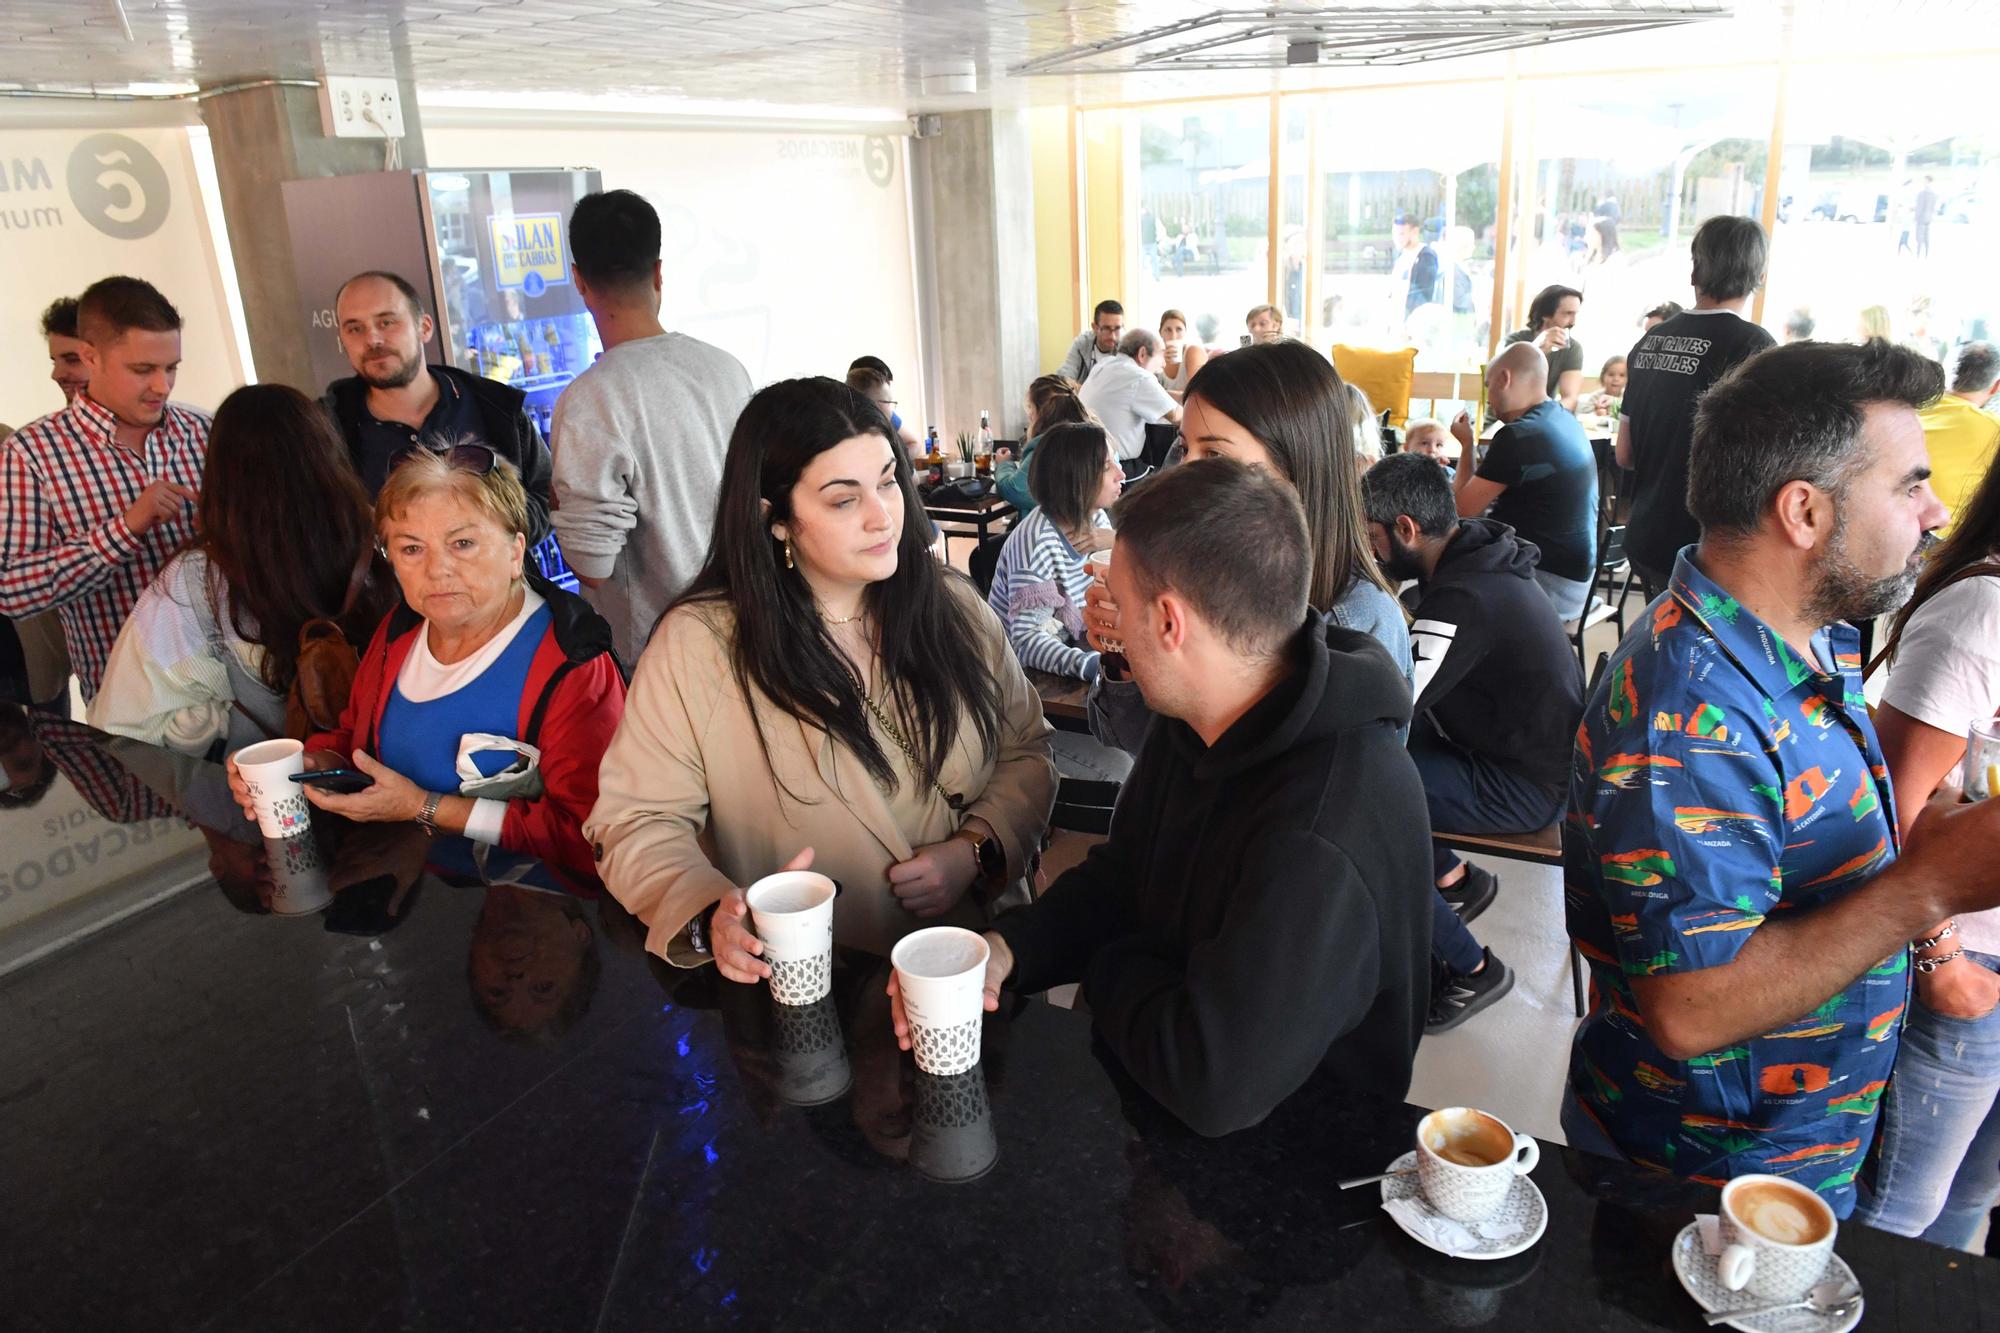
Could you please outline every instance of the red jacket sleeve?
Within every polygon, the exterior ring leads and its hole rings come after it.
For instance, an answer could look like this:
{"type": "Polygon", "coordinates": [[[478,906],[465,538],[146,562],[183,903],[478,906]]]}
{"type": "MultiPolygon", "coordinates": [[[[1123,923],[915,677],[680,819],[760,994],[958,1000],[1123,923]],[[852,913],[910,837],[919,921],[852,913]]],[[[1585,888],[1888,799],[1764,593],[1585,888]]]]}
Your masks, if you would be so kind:
{"type": "Polygon", "coordinates": [[[542,797],[509,800],[501,835],[502,846],[595,877],[594,859],[581,827],[598,799],[598,769],[622,716],[626,690],[612,655],[605,653],[567,672],[551,699],[540,734],[542,797]]]}

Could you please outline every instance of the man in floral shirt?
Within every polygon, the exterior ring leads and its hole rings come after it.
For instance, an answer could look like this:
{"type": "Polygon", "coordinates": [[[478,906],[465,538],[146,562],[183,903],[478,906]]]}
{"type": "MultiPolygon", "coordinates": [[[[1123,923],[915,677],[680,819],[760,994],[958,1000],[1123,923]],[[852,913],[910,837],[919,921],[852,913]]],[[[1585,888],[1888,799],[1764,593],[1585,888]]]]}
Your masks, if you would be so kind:
{"type": "Polygon", "coordinates": [[[1621,645],[1586,710],[1577,741],[1564,841],[1570,934],[1592,966],[1594,1003],[1574,1042],[1564,1125],[1573,1144],[1712,1183],[1755,1171],[1795,1176],[1846,1216],[1893,1062],[1909,990],[1908,944],[1961,906],[2000,901],[2000,803],[1925,812],[1901,861],[1889,782],[1862,695],[1856,621],[1894,609],[1910,594],[1930,532],[1946,518],[1933,493],[1917,410],[1941,391],[1938,366],[1900,348],[1800,344],[1754,356],[1706,395],[1697,416],[1688,497],[1704,539],[1680,554],[1669,589],[1621,645]]]}

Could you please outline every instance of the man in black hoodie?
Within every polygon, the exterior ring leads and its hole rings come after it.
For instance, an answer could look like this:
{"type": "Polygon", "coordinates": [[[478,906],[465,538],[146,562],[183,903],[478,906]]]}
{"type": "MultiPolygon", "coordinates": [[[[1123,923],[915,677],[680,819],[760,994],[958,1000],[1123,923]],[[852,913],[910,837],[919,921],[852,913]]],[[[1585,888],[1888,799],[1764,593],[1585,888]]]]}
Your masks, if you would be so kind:
{"type": "MultiPolygon", "coordinates": [[[[1458,833],[1528,833],[1556,822],[1566,799],[1570,752],[1582,710],[1581,685],[1569,642],[1548,598],[1535,579],[1538,550],[1493,519],[1457,517],[1451,486],[1431,459],[1400,453],[1381,460],[1362,479],[1371,543],[1391,579],[1419,581],[1411,633],[1416,714],[1408,744],[1423,781],[1432,825],[1458,833]]],[[[1438,845],[1433,853],[1439,898],[1434,920],[1434,949],[1445,972],[1434,994],[1426,1032],[1446,1032],[1499,999],[1514,981],[1510,968],[1473,938],[1464,924],[1494,900],[1498,878],[1438,845]]]]}
{"type": "Polygon", "coordinates": [[[411,285],[398,275],[371,270],[349,279],[336,294],[336,319],[342,347],[357,375],[331,383],[322,402],[349,448],[358,473],[371,497],[378,493],[396,461],[418,445],[435,449],[462,443],[483,444],[517,468],[529,500],[529,543],[531,550],[548,536],[552,464],[546,444],[523,408],[525,394],[511,386],[448,366],[425,364],[424,349],[434,326],[411,285]]]}
{"type": "Polygon", "coordinates": [[[1311,561],[1302,511],[1289,484],[1222,458],[1174,468],[1150,481],[1124,507],[1110,579],[1129,668],[1156,714],[1122,792],[1108,838],[1032,905],[1001,917],[989,935],[988,1008],[996,1007],[1002,983],[1027,993],[1078,980],[1105,1048],[1143,1090],[1196,1132],[1213,1137],[1255,1125],[1311,1078],[1327,1078],[1393,1098],[1406,1094],[1426,1004],[1429,944],[1428,833],[1418,775],[1398,740],[1410,697],[1390,656],[1367,635],[1326,626],[1306,605],[1311,561]]]}

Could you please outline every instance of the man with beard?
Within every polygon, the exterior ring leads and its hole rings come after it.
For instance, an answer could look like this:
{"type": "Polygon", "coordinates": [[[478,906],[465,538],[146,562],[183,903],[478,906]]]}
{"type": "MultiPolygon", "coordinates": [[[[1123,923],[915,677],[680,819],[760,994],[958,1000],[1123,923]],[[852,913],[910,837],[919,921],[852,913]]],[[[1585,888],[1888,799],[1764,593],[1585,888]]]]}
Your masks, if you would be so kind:
{"type": "Polygon", "coordinates": [[[322,401],[348,445],[356,467],[371,497],[378,493],[397,460],[416,446],[442,449],[461,444],[483,444],[517,468],[529,500],[529,544],[532,549],[548,535],[552,467],[548,449],[523,407],[524,393],[510,386],[445,365],[426,365],[423,351],[435,328],[413,287],[397,274],[371,270],[349,279],[337,293],[335,312],[341,346],[357,375],[331,383],[322,401]]]}
{"type": "Polygon", "coordinates": [[[1816,1190],[1845,1217],[1895,1059],[1909,991],[1910,943],[1955,914],[2000,904],[2000,801],[1961,806],[1947,792],[1916,818],[1904,853],[1886,766],[1865,704],[1855,622],[1894,610],[1910,595],[1930,534],[1947,516],[1931,489],[1919,409],[1943,391],[1940,367],[1909,350],[1879,342],[1865,346],[1801,343],[1762,352],[1737,367],[1701,400],[1691,442],[1688,503],[1703,536],[1679,553],[1668,590],[1622,643],[1586,707],[1573,762],[1564,852],[1570,934],[1593,968],[1595,1005],[1575,1037],[1563,1123],[1571,1144],[1713,1183],[1752,1171],[1784,1174],[1816,1190]]]}
{"type": "MultiPolygon", "coordinates": [[[[1393,582],[1416,580],[1411,639],[1415,712],[1407,746],[1420,774],[1432,828],[1464,834],[1529,834],[1547,828],[1561,814],[1572,741],[1582,702],[1575,659],[1561,624],[1536,576],[1536,550],[1496,519],[1457,517],[1452,486],[1433,459],[1401,452],[1379,461],[1362,479],[1371,544],[1383,570],[1393,582]]],[[[1498,878],[1435,843],[1432,949],[1438,968],[1426,1022],[1427,1035],[1451,1030],[1503,997],[1515,979],[1507,964],[1477,942],[1465,925],[1496,899],[1498,878]]]]}

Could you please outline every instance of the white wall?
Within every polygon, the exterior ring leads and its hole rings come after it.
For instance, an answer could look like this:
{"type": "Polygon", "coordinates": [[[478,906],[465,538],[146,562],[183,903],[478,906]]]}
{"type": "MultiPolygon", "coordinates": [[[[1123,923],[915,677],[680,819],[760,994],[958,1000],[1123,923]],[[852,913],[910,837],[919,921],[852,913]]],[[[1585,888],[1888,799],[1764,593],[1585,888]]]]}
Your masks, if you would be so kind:
{"type": "Polygon", "coordinates": [[[809,374],[843,375],[854,356],[874,353],[893,367],[900,413],[921,431],[924,425],[914,306],[904,140],[899,137],[793,131],[564,128],[444,125],[427,111],[426,155],[437,169],[571,166],[601,169],[605,188],[628,188],[646,197],[662,215],[665,280],[663,323],[723,347],[741,359],[756,383],[809,374]]]}
{"type": "Polygon", "coordinates": [[[244,378],[237,333],[197,171],[196,153],[206,151],[206,139],[183,127],[94,125],[71,128],[0,126],[0,250],[5,277],[0,284],[0,420],[15,426],[63,406],[59,390],[50,382],[38,315],[58,295],[76,295],[99,277],[121,273],[150,280],[179,308],[185,322],[182,369],[175,398],[210,410],[244,378]]]}

